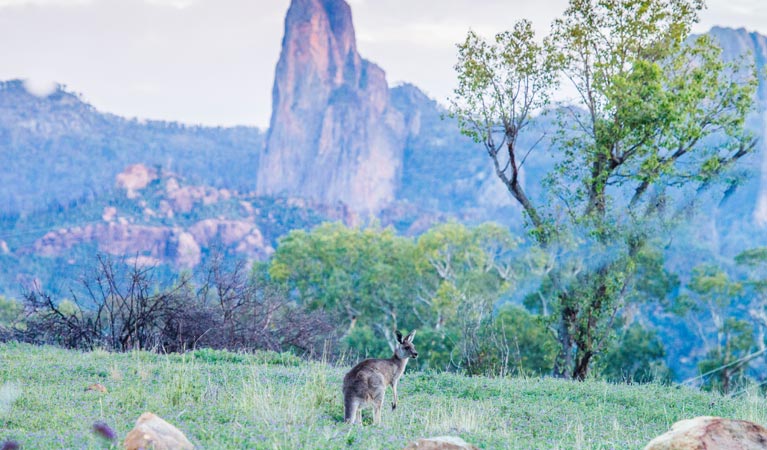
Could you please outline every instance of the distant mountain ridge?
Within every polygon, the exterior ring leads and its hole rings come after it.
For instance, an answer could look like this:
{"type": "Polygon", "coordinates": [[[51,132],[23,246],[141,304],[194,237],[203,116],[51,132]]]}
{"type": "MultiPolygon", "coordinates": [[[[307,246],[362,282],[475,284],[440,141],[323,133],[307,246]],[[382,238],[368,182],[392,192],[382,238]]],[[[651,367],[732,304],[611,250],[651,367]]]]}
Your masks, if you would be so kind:
{"type": "MultiPolygon", "coordinates": [[[[0,214],[16,214],[81,200],[114,188],[114,177],[130,164],[140,163],[181,174],[193,183],[273,196],[309,198],[318,203],[343,203],[360,213],[385,214],[402,201],[411,205],[411,214],[445,214],[478,219],[496,217],[498,208],[513,207],[502,185],[495,179],[483,150],[460,134],[453,121],[444,119],[446,109],[409,83],[388,89],[383,71],[357,55],[349,7],[341,0],[295,0],[288,13],[283,53],[275,81],[273,127],[266,133],[254,127],[225,128],[186,126],[171,122],[139,121],[102,113],[61,87],[44,99],[28,93],[20,79],[0,83],[0,167],[7,168],[0,173],[0,214]],[[389,139],[365,141],[371,134],[371,121],[395,121],[389,139]],[[319,55],[299,58],[296,48],[303,38],[327,43],[314,49],[319,55]],[[312,94],[316,84],[329,83],[325,97],[312,94]],[[320,135],[304,133],[317,118],[325,117],[312,125],[320,135]],[[350,130],[341,142],[329,129],[339,132],[350,130]],[[293,136],[290,126],[305,131],[293,136]],[[291,79],[307,72],[310,79],[291,79]],[[366,77],[375,72],[375,83],[366,77]],[[320,56],[334,57],[319,62],[320,56]],[[365,81],[365,89],[355,89],[365,81]]],[[[767,153],[763,139],[758,152],[751,159],[754,178],[739,188],[746,197],[738,209],[761,224],[767,223],[767,153]]],[[[751,52],[758,66],[767,61],[767,38],[756,33],[716,27],[709,32],[721,43],[726,59],[751,52]]],[[[532,159],[527,166],[529,190],[535,192],[537,180],[550,166],[550,162],[532,159]]],[[[767,84],[763,79],[759,91],[759,105],[767,104],[767,84]]],[[[761,136],[763,119],[755,117],[752,125],[761,136]]]]}
{"type": "MultiPolygon", "coordinates": [[[[67,253],[81,244],[115,253],[138,250],[143,244],[112,245],[105,240],[130,241],[130,231],[102,218],[105,207],[117,207],[128,225],[162,227],[152,231],[148,247],[167,250],[149,251],[143,256],[178,267],[192,267],[204,257],[214,239],[202,222],[216,220],[226,236],[232,236],[232,222],[244,219],[238,201],[270,205],[265,217],[247,219],[250,225],[234,227],[243,230],[251,226],[263,236],[263,242],[243,253],[249,258],[263,258],[290,227],[308,227],[325,218],[356,225],[374,218],[407,234],[417,234],[435,222],[453,218],[470,224],[490,219],[520,228],[523,216],[493,172],[485,151],[460,133],[442,105],[409,83],[389,89],[383,70],[358,55],[349,5],[342,0],[293,0],[286,18],[283,47],[275,78],[272,125],[266,133],[254,127],[223,128],[181,125],[173,122],[138,121],[100,112],[63,87],[42,98],[29,93],[20,79],[0,83],[0,284],[12,279],[22,257],[52,255],[63,260],[78,260],[67,253]],[[235,200],[179,209],[172,215],[147,216],[146,208],[156,213],[158,207],[132,206],[120,209],[126,194],[116,181],[118,175],[137,164],[160,174],[172,174],[196,189],[233,192],[235,200]],[[192,234],[201,256],[184,259],[177,251],[180,233],[192,234]],[[87,215],[93,227],[77,230],[87,215]]],[[[767,223],[767,151],[763,138],[758,151],[748,159],[754,176],[738,189],[737,198],[720,207],[708,207],[722,236],[736,229],[744,242],[767,223]]],[[[715,28],[710,32],[721,44],[728,59],[751,52],[758,66],[767,62],[767,37],[742,30],[715,28]]],[[[553,161],[542,148],[527,161],[522,178],[532,197],[543,196],[540,181],[551,168],[553,161]]],[[[754,114],[750,123],[757,135],[763,136],[764,113],[754,114]]],[[[767,100],[767,84],[762,77],[758,99],[763,111],[767,100]]],[[[538,136],[525,136],[520,145],[529,146],[538,136]]]]}
{"type": "Polygon", "coordinates": [[[174,122],[140,121],[100,112],[60,86],[50,95],[39,97],[28,92],[22,80],[0,81],[0,214],[23,214],[92,196],[114,188],[115,176],[131,164],[141,163],[180,173],[197,183],[223,188],[245,190],[251,183],[258,166],[259,149],[263,146],[264,133],[255,127],[235,127],[231,128],[186,126],[174,122]]]}
{"type": "Polygon", "coordinates": [[[131,164],[141,163],[180,174],[195,183],[271,196],[298,198],[331,205],[341,202],[364,218],[377,215],[408,228],[422,216],[453,216],[477,221],[487,217],[487,206],[509,205],[507,195],[493,180],[483,153],[448,120],[443,120],[445,109],[409,83],[389,90],[383,70],[357,53],[350,7],[342,0],[295,0],[288,11],[282,55],[276,71],[272,125],[266,135],[254,127],[227,128],[191,127],[165,122],[141,122],[99,112],[63,87],[43,99],[28,93],[19,79],[4,83],[0,93],[0,132],[13,136],[0,154],[0,164],[13,169],[0,176],[0,198],[5,213],[27,212],[86,199],[113,186],[115,175],[131,164]],[[28,126],[27,117],[34,117],[34,126],[28,126]],[[21,153],[29,156],[24,162],[17,157],[21,153]]]}

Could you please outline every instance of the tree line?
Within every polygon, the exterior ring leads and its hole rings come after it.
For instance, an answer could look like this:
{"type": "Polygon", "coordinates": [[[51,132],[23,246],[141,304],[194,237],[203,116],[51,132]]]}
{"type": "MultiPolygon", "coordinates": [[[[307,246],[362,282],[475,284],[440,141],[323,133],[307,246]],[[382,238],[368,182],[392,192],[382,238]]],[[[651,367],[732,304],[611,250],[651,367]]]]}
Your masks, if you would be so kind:
{"type": "MultiPolygon", "coordinates": [[[[67,296],[56,297],[38,288],[26,292],[21,303],[0,298],[0,339],[59,345],[79,349],[105,348],[113,351],[144,350],[176,352],[199,348],[287,351],[304,356],[346,361],[387,355],[396,329],[419,330],[421,357],[412,363],[421,369],[498,376],[555,374],[559,352],[557,297],[547,277],[553,269],[563,272],[561,282],[578,288],[578,273],[600,265],[595,253],[575,246],[552,253],[542,251],[530,237],[513,235],[507,228],[490,222],[473,227],[453,222],[441,224],[416,237],[398,235],[393,229],[374,225],[362,229],[328,222],[309,231],[295,230],[282,238],[274,256],[266,263],[233,262],[215,253],[205,268],[164,283],[155,276],[156,267],[142,267],[102,255],[67,296]]],[[[746,250],[722,265],[702,263],[681,274],[667,271],[663,252],[640,253],[637,259],[637,279],[625,290],[625,306],[617,310],[603,344],[592,360],[593,376],[620,382],[672,381],[675,376],[666,364],[667,346],[680,347],[670,332],[683,324],[690,349],[674,349],[687,354],[702,376],[697,384],[730,393],[759,378],[760,356],[767,347],[767,248],[746,250]]]]}
{"type": "MultiPolygon", "coordinates": [[[[41,330],[54,325],[90,345],[183,347],[217,339],[212,345],[239,341],[235,348],[259,345],[310,352],[322,341],[334,341],[334,349],[362,355],[381,355],[394,330],[418,328],[423,368],[497,374],[538,373],[582,380],[595,372],[612,379],[640,380],[671,377],[662,362],[666,351],[646,312],[652,307],[685,319],[702,349],[698,359],[705,383],[729,391],[755,362],[746,356],[764,348],[763,250],[748,250],[725,264],[712,261],[674,273],[666,262],[667,239],[680,235],[701,204],[714,204],[734,195],[744,178],[736,165],[754,150],[757,141],[745,125],[758,84],[757,69],[745,60],[723,61],[721,50],[710,37],[689,34],[705,5],[702,0],[572,0],[546,37],[536,38],[531,22],[523,20],[488,40],[471,31],[458,47],[457,85],[449,113],[486,154],[525,222],[525,233],[517,237],[501,226],[486,224],[471,228],[454,223],[438,225],[417,238],[398,236],[394,231],[373,226],[361,230],[328,223],[309,231],[293,231],[281,239],[272,261],[225,283],[238,287],[218,290],[214,274],[198,285],[183,277],[157,294],[147,284],[128,282],[123,288],[103,274],[110,265],[101,263],[101,277],[92,278],[84,296],[74,297],[75,310],[68,315],[57,302],[35,292],[25,296],[26,311],[43,323],[41,330]],[[284,339],[268,330],[290,333],[293,316],[316,321],[318,333],[307,341],[284,339]],[[540,180],[526,180],[526,164],[543,157],[552,159],[555,167],[540,180]],[[169,305],[167,318],[155,323],[142,315],[147,300],[169,305]],[[177,321],[180,311],[201,310],[209,315],[177,321]],[[553,129],[539,129],[536,117],[555,117],[553,129]],[[565,102],[554,97],[566,86],[575,94],[565,102]],[[531,148],[519,147],[525,134],[537,136],[531,148]],[[532,182],[544,186],[542,195],[529,195],[532,182]],[[149,324],[154,331],[144,335],[130,329],[149,324]],[[205,322],[226,333],[207,333],[205,322]],[[259,326],[263,336],[253,341],[259,326]]],[[[134,267],[134,279],[148,275],[134,267]]]]}

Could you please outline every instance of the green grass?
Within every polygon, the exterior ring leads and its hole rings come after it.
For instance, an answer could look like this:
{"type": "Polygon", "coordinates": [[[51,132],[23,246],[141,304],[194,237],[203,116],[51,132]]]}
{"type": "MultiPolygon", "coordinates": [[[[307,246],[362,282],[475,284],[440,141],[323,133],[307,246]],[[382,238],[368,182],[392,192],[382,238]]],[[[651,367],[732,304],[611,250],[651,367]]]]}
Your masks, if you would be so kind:
{"type": "MultiPolygon", "coordinates": [[[[122,439],[142,412],[152,411],[180,428],[199,448],[218,449],[262,448],[267,449],[402,448],[407,442],[423,436],[457,435],[482,448],[558,449],[623,449],[643,447],[651,438],[666,431],[674,421],[701,415],[716,415],[767,423],[767,401],[756,394],[729,398],[689,389],[655,385],[631,386],[592,381],[580,383],[551,379],[495,379],[432,373],[406,372],[400,384],[400,404],[396,410],[384,409],[382,426],[371,426],[371,410],[364,410],[364,426],[343,425],[341,382],[345,369],[317,362],[304,362],[293,356],[265,353],[250,355],[205,350],[179,355],[160,355],[143,352],[116,354],[99,351],[85,353],[19,344],[0,344],[0,440],[15,439],[25,448],[109,448],[89,431],[95,421],[106,421],[122,439]],[[110,390],[106,395],[83,391],[86,386],[99,381],[110,390]]],[[[391,403],[391,391],[387,391],[386,405],[391,403]]]]}

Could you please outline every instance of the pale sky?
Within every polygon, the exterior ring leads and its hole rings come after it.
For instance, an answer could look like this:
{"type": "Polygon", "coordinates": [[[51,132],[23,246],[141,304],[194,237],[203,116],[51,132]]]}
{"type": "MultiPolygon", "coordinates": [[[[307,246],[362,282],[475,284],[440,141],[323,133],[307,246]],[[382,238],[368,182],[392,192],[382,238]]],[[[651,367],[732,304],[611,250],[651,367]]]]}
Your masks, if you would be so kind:
{"type": "MultiPolygon", "coordinates": [[[[98,109],[128,117],[173,120],[191,124],[268,126],[274,68],[279,54],[285,14],[291,0],[0,0],[0,80],[25,77],[38,86],[55,81],[66,85],[98,109]]],[[[444,104],[454,85],[455,42],[461,41],[469,27],[487,36],[506,29],[517,19],[530,18],[541,33],[547,32],[550,22],[564,10],[567,0],[350,0],[361,55],[385,69],[390,85],[405,81],[413,83],[444,104]]],[[[695,32],[703,32],[715,25],[741,27],[767,34],[767,0],[711,0],[695,32]]]]}

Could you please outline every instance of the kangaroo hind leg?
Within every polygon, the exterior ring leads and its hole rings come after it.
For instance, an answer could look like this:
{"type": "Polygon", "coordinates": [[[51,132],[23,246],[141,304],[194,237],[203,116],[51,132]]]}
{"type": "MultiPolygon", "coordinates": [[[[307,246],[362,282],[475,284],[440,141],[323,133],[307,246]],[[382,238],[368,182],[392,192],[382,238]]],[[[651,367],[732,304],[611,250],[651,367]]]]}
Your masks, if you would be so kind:
{"type": "Polygon", "coordinates": [[[384,399],[384,392],[382,391],[373,399],[374,409],[374,424],[381,424],[381,412],[382,406],[384,399]]]}
{"type": "Polygon", "coordinates": [[[344,418],[345,422],[353,424],[358,420],[361,424],[361,411],[359,407],[359,401],[351,396],[347,396],[345,399],[345,413],[344,418]]]}

